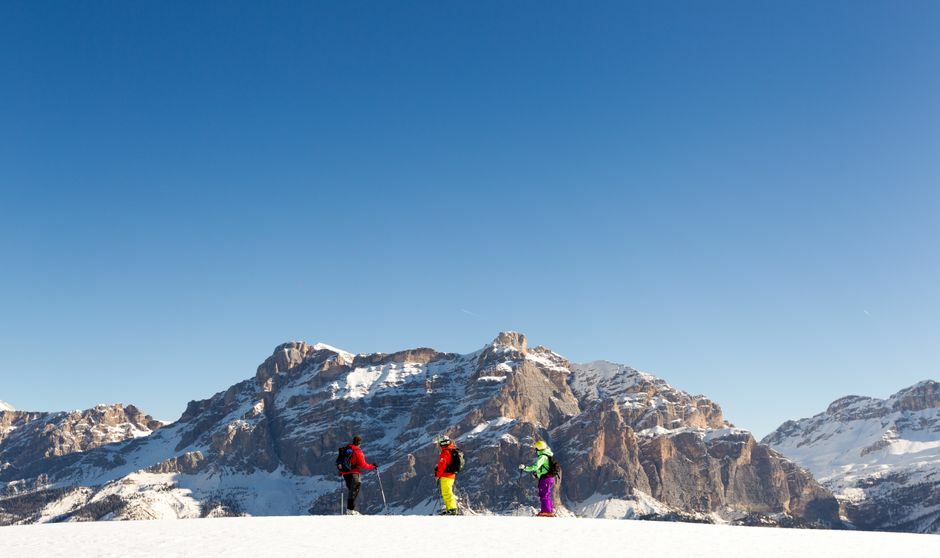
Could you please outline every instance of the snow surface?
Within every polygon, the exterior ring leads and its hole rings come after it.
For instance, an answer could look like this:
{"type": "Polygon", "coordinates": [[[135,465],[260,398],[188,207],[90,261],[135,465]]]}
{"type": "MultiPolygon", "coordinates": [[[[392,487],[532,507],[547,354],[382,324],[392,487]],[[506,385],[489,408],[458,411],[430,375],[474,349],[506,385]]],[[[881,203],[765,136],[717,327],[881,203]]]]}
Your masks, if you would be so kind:
{"type": "Polygon", "coordinates": [[[673,429],[668,429],[661,426],[652,427],[644,429],[636,433],[639,437],[652,437],[673,436],[681,434],[692,433],[696,435],[704,441],[709,442],[725,438],[733,438],[737,439],[751,435],[750,431],[733,427],[719,428],[709,428],[681,427],[673,429]]]}
{"type": "Polygon", "coordinates": [[[338,354],[350,360],[355,356],[349,352],[339,348],[323,343],[317,343],[313,345],[313,350],[324,350],[333,352],[338,354]]]}
{"type": "Polygon", "coordinates": [[[666,514],[672,510],[651,496],[639,490],[634,490],[634,499],[624,499],[617,496],[596,494],[587,500],[573,507],[579,517],[584,517],[602,519],[635,519],[648,514],[666,514]]]}
{"type": "Polygon", "coordinates": [[[474,517],[320,516],[300,517],[230,518],[164,521],[101,522],[0,527],[0,543],[5,558],[94,557],[106,558],[197,557],[255,558],[263,556],[306,557],[331,556],[346,545],[352,555],[388,558],[460,557],[517,556],[538,555],[548,557],[619,555],[695,558],[782,558],[902,556],[909,558],[940,556],[940,536],[866,532],[735,527],[681,523],[577,519],[480,516],[474,517]]]}
{"type": "Polygon", "coordinates": [[[0,401],[0,411],[15,411],[15,408],[11,405],[1,400],[0,401]]]}

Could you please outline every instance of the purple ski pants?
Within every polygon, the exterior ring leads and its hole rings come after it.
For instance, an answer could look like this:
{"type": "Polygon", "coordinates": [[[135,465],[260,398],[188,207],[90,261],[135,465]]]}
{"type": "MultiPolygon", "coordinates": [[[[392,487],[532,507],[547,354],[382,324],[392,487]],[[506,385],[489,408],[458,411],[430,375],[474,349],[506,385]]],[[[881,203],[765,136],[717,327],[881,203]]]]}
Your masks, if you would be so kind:
{"type": "Polygon", "coordinates": [[[543,476],[538,483],[538,489],[542,512],[553,513],[553,501],[552,494],[555,481],[555,477],[549,476],[543,476]]]}

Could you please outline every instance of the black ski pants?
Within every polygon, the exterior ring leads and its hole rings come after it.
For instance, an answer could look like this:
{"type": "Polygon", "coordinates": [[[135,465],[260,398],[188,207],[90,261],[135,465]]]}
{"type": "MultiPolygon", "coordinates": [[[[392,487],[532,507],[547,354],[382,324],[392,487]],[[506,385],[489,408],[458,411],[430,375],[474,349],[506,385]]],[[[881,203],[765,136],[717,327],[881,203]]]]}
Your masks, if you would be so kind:
{"type": "Polygon", "coordinates": [[[353,473],[351,474],[343,475],[344,480],[347,488],[347,510],[355,510],[355,501],[358,495],[361,486],[360,475],[353,473]]]}

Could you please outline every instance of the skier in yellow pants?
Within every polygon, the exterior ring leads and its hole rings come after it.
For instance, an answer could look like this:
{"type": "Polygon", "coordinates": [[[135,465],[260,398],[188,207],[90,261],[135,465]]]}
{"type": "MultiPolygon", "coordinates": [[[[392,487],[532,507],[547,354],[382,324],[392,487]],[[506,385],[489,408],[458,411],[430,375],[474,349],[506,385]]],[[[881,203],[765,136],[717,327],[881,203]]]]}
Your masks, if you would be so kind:
{"type": "Polygon", "coordinates": [[[463,455],[448,436],[442,436],[437,440],[441,451],[435,472],[444,505],[443,515],[458,515],[457,501],[453,491],[456,476],[463,464],[463,455]]]}

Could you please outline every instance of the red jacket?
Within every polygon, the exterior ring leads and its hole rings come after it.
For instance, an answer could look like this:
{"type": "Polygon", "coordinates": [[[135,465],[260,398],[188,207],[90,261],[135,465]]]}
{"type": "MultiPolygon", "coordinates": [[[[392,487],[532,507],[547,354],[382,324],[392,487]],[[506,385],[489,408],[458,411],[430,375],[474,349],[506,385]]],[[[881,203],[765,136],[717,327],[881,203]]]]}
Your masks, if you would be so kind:
{"type": "Polygon", "coordinates": [[[351,470],[348,472],[340,472],[343,476],[351,474],[361,474],[361,470],[371,470],[376,468],[376,466],[368,463],[362,451],[359,446],[350,444],[349,447],[354,452],[350,460],[351,470]]]}
{"type": "Polygon", "coordinates": [[[436,478],[441,478],[441,477],[453,479],[457,477],[455,473],[444,472],[452,460],[451,450],[456,447],[453,443],[443,448],[442,447],[435,473],[436,478]]]}

